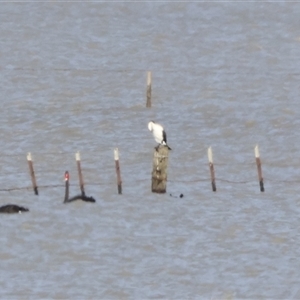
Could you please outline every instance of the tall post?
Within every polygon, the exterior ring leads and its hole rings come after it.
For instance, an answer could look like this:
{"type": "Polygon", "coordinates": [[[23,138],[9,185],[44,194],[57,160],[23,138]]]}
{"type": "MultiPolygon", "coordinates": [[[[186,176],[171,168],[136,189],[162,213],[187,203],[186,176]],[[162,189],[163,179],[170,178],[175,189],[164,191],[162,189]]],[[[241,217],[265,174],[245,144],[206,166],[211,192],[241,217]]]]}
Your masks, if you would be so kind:
{"type": "Polygon", "coordinates": [[[211,177],[212,191],[216,192],[215,174],[214,169],[213,160],[213,156],[212,149],[210,146],[208,149],[208,157],[210,172],[211,177]]]}
{"type": "Polygon", "coordinates": [[[260,157],[258,145],[256,145],[254,149],[256,162],[258,172],[259,184],[261,193],[262,192],[264,192],[264,184],[262,174],[262,170],[260,157]]]}
{"type": "Polygon", "coordinates": [[[31,179],[33,187],[33,188],[35,195],[38,195],[38,189],[35,176],[33,165],[31,153],[29,152],[27,155],[27,159],[29,167],[30,175],[31,175],[31,179]]]}
{"type": "Polygon", "coordinates": [[[78,173],[80,188],[82,196],[83,195],[85,195],[84,187],[84,183],[82,174],[81,165],[80,152],[78,151],[75,155],[76,160],[77,164],[78,173]]]}
{"type": "Polygon", "coordinates": [[[122,194],[122,183],[120,169],[119,159],[119,155],[118,148],[115,148],[114,151],[115,168],[116,170],[117,178],[118,194],[122,194]]]}
{"type": "Polygon", "coordinates": [[[150,108],[152,104],[151,103],[151,87],[152,75],[151,71],[148,71],[147,74],[147,95],[146,93],[147,98],[146,107],[149,108],[150,108]]]}
{"type": "Polygon", "coordinates": [[[154,152],[153,161],[152,182],[152,192],[157,193],[166,193],[167,174],[168,158],[169,150],[167,146],[160,145],[159,147],[155,148],[154,152]]]}

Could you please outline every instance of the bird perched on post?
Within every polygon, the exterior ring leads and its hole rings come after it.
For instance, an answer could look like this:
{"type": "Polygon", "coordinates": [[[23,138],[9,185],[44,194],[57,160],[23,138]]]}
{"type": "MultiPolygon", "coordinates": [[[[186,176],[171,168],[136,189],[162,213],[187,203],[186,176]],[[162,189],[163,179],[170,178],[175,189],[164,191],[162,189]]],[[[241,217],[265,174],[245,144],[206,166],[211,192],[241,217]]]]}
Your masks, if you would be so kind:
{"type": "Polygon", "coordinates": [[[154,122],[155,121],[150,121],[148,124],[148,128],[152,133],[155,140],[159,145],[156,147],[156,151],[160,145],[162,145],[167,146],[170,151],[171,149],[167,144],[167,137],[166,132],[165,132],[163,127],[159,124],[154,122]]]}

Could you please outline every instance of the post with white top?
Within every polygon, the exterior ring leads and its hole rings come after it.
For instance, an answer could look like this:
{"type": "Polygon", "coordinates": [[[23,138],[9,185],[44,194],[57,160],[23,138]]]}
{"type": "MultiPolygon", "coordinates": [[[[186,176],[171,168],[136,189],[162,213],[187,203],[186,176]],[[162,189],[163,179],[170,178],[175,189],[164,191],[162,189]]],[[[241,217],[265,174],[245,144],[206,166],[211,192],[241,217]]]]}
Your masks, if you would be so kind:
{"type": "Polygon", "coordinates": [[[169,149],[167,146],[160,145],[160,146],[155,148],[154,152],[153,161],[152,182],[152,192],[157,193],[166,193],[167,173],[168,159],[169,149]]]}
{"type": "Polygon", "coordinates": [[[212,149],[210,146],[208,149],[208,157],[210,172],[211,177],[212,191],[215,192],[216,192],[215,174],[214,169],[213,160],[213,156],[212,149]]]}
{"type": "Polygon", "coordinates": [[[147,95],[146,93],[147,99],[146,106],[147,108],[151,108],[151,87],[152,75],[151,71],[148,71],[147,74],[147,95]]]}
{"type": "Polygon", "coordinates": [[[256,145],[254,149],[256,162],[258,173],[259,183],[260,187],[260,191],[263,192],[264,192],[264,184],[262,174],[262,170],[260,157],[258,145],[256,145]]]}
{"type": "Polygon", "coordinates": [[[34,171],[32,157],[30,151],[27,155],[27,159],[29,167],[30,175],[31,175],[31,179],[33,187],[33,188],[35,195],[38,195],[38,189],[35,176],[35,172],[34,171]]]}
{"type": "Polygon", "coordinates": [[[78,151],[75,155],[77,166],[78,171],[79,183],[82,196],[83,195],[85,195],[84,184],[82,172],[81,167],[81,163],[80,152],[78,151]]]}
{"type": "Polygon", "coordinates": [[[117,176],[117,180],[118,194],[122,194],[122,183],[120,170],[119,155],[118,148],[116,148],[114,149],[114,153],[115,167],[117,176]]]}

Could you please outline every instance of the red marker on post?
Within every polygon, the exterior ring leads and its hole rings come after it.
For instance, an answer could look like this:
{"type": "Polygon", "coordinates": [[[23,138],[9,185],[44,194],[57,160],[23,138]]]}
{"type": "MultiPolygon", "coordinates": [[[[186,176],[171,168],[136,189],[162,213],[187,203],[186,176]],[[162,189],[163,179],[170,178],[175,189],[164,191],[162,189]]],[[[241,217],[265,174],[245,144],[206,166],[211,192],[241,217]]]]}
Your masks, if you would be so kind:
{"type": "Polygon", "coordinates": [[[69,173],[67,170],[65,173],[65,181],[69,181],[69,173]]]}

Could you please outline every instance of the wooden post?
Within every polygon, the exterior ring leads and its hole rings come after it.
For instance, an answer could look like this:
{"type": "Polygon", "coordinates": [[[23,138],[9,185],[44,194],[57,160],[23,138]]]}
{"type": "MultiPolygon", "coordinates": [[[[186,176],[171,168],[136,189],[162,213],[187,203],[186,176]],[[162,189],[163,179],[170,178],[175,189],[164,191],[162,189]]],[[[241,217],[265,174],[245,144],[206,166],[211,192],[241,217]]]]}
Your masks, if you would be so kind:
{"type": "Polygon", "coordinates": [[[168,160],[168,156],[169,150],[167,146],[160,145],[157,149],[156,147],[154,151],[153,161],[152,182],[152,192],[159,193],[164,193],[166,192],[167,172],[168,160]]]}
{"type": "Polygon", "coordinates": [[[76,160],[77,164],[78,173],[80,188],[82,196],[83,195],[85,195],[84,187],[84,183],[82,173],[81,167],[80,152],[78,151],[75,155],[76,160]]]}
{"type": "Polygon", "coordinates": [[[120,169],[119,158],[118,148],[115,148],[114,151],[114,155],[115,165],[117,177],[118,194],[122,194],[122,185],[120,169]]]}
{"type": "Polygon", "coordinates": [[[152,75],[151,71],[148,71],[147,76],[147,98],[146,107],[151,108],[151,87],[152,75]]]}
{"type": "Polygon", "coordinates": [[[38,189],[35,176],[33,165],[31,153],[29,152],[27,155],[27,159],[29,167],[31,178],[32,183],[35,195],[38,195],[38,189]]]}
{"type": "Polygon", "coordinates": [[[255,154],[256,162],[258,173],[259,183],[260,187],[260,191],[263,192],[264,192],[264,186],[262,174],[262,170],[260,157],[258,145],[256,145],[254,149],[255,154]]]}
{"type": "Polygon", "coordinates": [[[208,149],[208,157],[210,172],[211,177],[212,191],[216,192],[215,174],[214,169],[213,160],[213,156],[212,149],[210,146],[208,149]]]}

